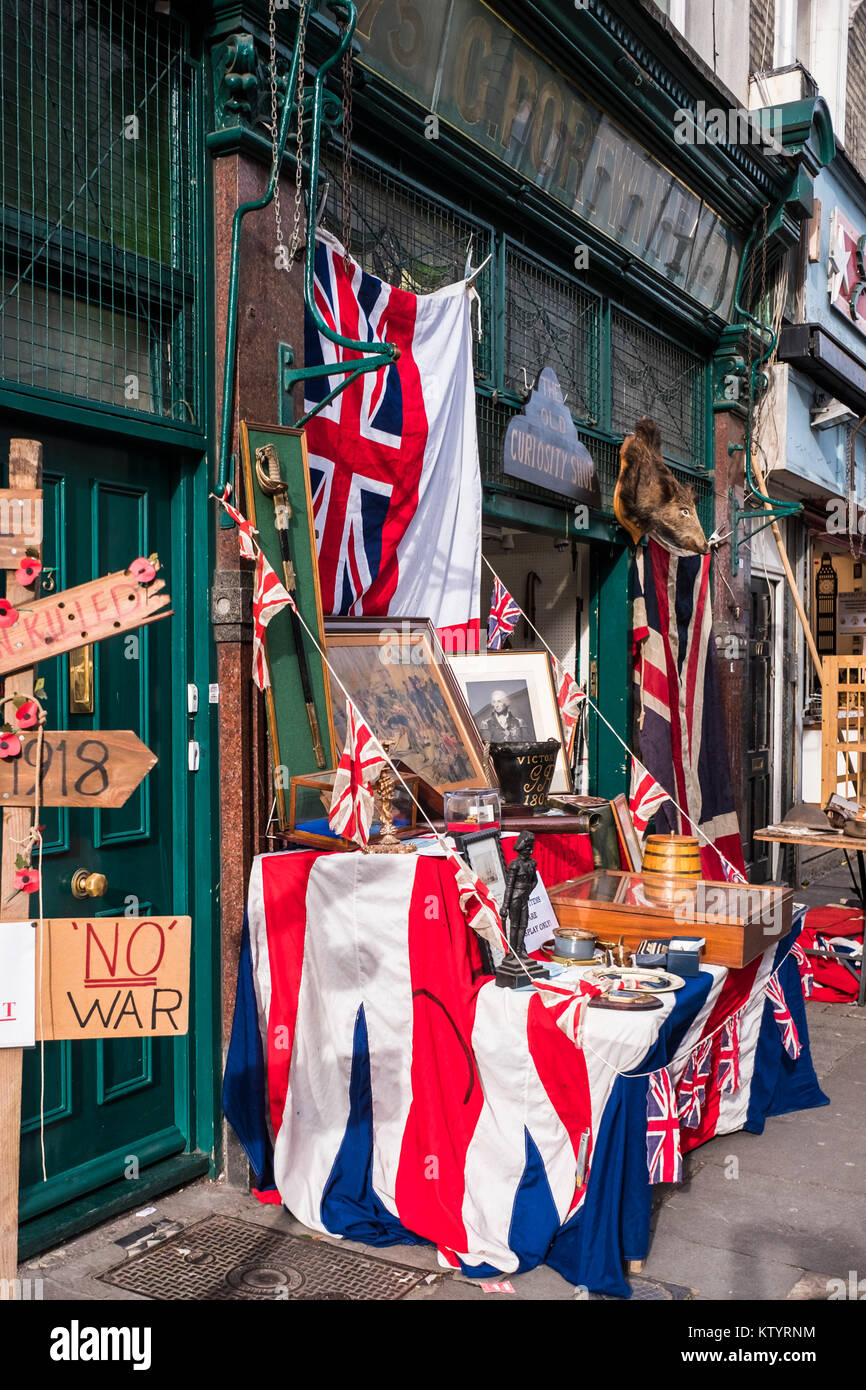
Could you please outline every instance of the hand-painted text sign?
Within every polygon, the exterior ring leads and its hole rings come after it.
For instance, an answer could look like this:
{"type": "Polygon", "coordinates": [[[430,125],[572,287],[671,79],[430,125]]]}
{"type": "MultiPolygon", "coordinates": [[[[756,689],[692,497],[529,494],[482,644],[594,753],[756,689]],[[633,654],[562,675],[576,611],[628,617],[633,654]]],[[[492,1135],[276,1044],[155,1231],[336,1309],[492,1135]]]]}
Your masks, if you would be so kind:
{"type": "Polygon", "coordinates": [[[11,626],[0,628],[0,675],[27,668],[45,659],[171,615],[170,596],[164,589],[164,581],[157,579],[144,586],[121,570],[93,581],[42,599],[22,604],[17,621],[11,626]]]}
{"type": "MultiPolygon", "coordinates": [[[[67,806],[113,808],[122,806],[158,760],[131,730],[117,731],[46,731],[43,737],[41,803],[45,806],[67,806]]],[[[22,751],[19,756],[0,760],[0,806],[32,806],[34,802],[38,738],[36,734],[21,734],[22,751]]]]}
{"type": "Polygon", "coordinates": [[[191,920],[189,916],[127,917],[119,916],[46,920],[43,924],[46,935],[42,946],[41,1005],[37,1003],[36,1033],[47,1040],[163,1036],[179,1036],[187,1033],[191,934],[191,920]]]}
{"type": "Polygon", "coordinates": [[[38,546],[42,543],[43,523],[42,518],[43,512],[42,490],[36,489],[23,491],[0,489],[0,569],[16,569],[25,557],[28,548],[38,546]]]}
{"type": "Polygon", "coordinates": [[[579,439],[576,428],[563,398],[558,380],[552,368],[543,368],[523,413],[512,418],[506,432],[503,463],[505,473],[596,507],[600,505],[600,490],[592,456],[579,439]]]}

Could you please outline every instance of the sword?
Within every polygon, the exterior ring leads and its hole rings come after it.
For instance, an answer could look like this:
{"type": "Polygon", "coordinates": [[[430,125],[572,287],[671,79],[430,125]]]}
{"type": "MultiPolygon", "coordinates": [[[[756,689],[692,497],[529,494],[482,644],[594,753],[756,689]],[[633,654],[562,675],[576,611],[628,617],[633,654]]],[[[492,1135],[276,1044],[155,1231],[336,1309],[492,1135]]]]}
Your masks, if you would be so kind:
{"type": "MultiPolygon", "coordinates": [[[[255,449],[255,471],[261,491],[274,500],[275,526],[279,540],[285,587],[292,598],[296,602],[296,589],[295,572],[290,553],[288,529],[292,513],[286,484],[282,478],[279,458],[273,445],[268,444],[255,449]]],[[[310,674],[300,621],[297,612],[289,607],[303,696],[311,732],[314,752],[318,768],[324,768],[326,764],[314,701],[310,674]]]]}

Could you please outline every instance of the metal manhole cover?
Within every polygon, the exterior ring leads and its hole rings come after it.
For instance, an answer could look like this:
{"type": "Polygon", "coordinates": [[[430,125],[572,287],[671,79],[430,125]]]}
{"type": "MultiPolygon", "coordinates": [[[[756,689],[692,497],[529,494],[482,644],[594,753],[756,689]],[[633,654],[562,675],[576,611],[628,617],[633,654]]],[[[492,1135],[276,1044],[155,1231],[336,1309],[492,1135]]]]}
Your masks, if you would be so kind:
{"type": "MultiPolygon", "coordinates": [[[[631,1275],[628,1280],[631,1290],[631,1301],[690,1301],[694,1296],[693,1291],[687,1287],[674,1285],[642,1276],[631,1275]]],[[[589,1300],[606,1301],[626,1301],[607,1295],[590,1293],[589,1300]]]]}
{"type": "Polygon", "coordinates": [[[240,1299],[258,1301],[305,1300],[395,1301],[402,1298],[425,1278],[425,1271],[348,1251],[324,1241],[287,1235],[237,1218],[215,1216],[186,1227],[181,1234],[128,1259],[98,1277],[104,1282],[154,1300],[227,1301],[240,1299]]]}

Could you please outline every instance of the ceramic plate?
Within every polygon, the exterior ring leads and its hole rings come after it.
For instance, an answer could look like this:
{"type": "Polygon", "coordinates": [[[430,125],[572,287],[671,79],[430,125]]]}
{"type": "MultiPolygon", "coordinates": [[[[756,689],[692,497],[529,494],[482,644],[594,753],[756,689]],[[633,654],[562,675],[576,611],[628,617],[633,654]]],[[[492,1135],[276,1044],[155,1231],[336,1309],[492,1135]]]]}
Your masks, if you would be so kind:
{"type": "Polygon", "coordinates": [[[638,993],[657,994],[673,991],[683,987],[685,981],[677,975],[663,971],[644,971],[621,967],[606,967],[602,966],[588,970],[584,978],[601,987],[612,986],[622,981],[629,991],[634,991],[638,993]]]}

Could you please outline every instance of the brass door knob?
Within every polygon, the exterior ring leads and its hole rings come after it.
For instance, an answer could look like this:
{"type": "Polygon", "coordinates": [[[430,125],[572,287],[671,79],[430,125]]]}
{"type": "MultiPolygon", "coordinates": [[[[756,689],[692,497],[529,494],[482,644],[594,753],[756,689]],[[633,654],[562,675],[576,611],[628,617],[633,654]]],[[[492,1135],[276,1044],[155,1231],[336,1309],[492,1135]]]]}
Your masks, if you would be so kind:
{"type": "Polygon", "coordinates": [[[92,872],[82,868],[75,871],[72,876],[71,883],[71,890],[74,896],[78,899],[103,897],[107,888],[107,879],[104,874],[97,872],[92,872]]]}

